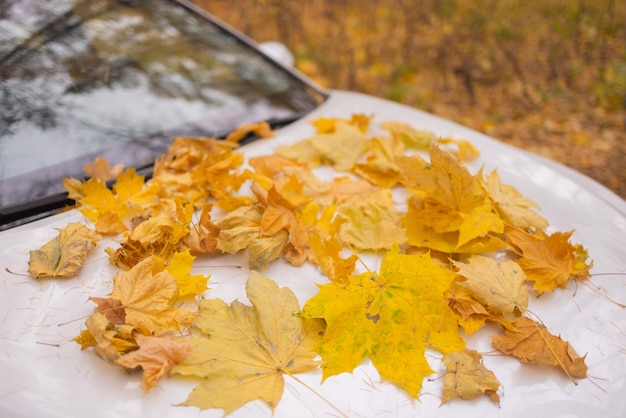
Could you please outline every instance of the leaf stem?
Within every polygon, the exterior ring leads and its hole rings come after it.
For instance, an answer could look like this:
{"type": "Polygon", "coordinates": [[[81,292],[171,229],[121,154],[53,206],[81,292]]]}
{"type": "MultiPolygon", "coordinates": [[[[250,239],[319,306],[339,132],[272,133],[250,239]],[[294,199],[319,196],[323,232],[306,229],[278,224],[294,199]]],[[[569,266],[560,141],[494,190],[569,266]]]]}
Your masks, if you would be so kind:
{"type": "Polygon", "coordinates": [[[281,370],[284,374],[289,376],[318,397],[328,405],[339,414],[342,418],[348,418],[348,415],[346,414],[333,404],[327,399],[314,389],[306,383],[291,373],[285,370],[281,370]]]}

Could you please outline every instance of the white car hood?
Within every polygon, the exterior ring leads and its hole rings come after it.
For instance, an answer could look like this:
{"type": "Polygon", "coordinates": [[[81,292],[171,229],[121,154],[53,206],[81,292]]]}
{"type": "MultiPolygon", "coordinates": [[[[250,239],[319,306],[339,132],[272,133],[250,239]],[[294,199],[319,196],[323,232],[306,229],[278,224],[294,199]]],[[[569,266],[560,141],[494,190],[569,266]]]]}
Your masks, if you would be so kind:
{"type": "MultiPolygon", "coordinates": [[[[373,123],[390,120],[405,121],[418,129],[429,130],[441,136],[470,140],[481,152],[480,159],[467,165],[472,173],[484,166],[486,174],[496,168],[504,183],[511,184],[541,207],[540,213],[550,222],[552,230],[573,231],[572,241],[585,245],[594,264],[591,274],[613,274],[593,276],[589,285],[573,285],[531,301],[529,309],[545,323],[549,330],[570,343],[586,360],[590,376],[575,383],[551,369],[521,364],[515,359],[495,354],[488,336],[495,331],[488,327],[466,339],[468,347],[486,354],[484,364],[496,373],[504,391],[499,407],[486,397],[470,401],[454,400],[440,407],[443,379],[435,379],[444,371],[439,354],[432,351],[427,357],[436,374],[424,380],[419,402],[381,378],[368,361],[351,373],[330,377],[321,385],[321,370],[297,376],[348,416],[501,417],[626,416],[626,317],[622,308],[597,292],[604,291],[619,302],[626,303],[626,202],[594,181],[559,164],[506,145],[454,123],[405,106],[359,94],[334,91],[325,104],[304,119],[281,130],[275,138],[259,141],[241,148],[246,156],[270,154],[275,146],[291,143],[314,134],[308,121],[320,117],[350,117],[354,112],[375,115],[373,123]]],[[[118,367],[101,361],[91,350],[83,351],[72,339],[78,335],[94,306],[87,297],[109,295],[116,268],[110,265],[103,248],[116,245],[113,240],[104,240],[91,254],[76,278],[37,280],[27,277],[29,251],[39,248],[70,222],[87,221],[75,210],[0,233],[0,417],[222,417],[222,410],[201,411],[193,407],[173,406],[184,401],[197,382],[178,378],[165,378],[147,395],[142,387],[140,374],[128,375],[118,367]]],[[[193,274],[212,274],[206,297],[246,301],[244,287],[247,264],[243,255],[228,256],[226,264],[246,267],[211,269],[211,263],[224,265],[224,259],[204,258],[193,274]]],[[[334,416],[338,414],[314,393],[287,377],[285,392],[274,417],[308,417],[334,416]]],[[[278,261],[262,274],[292,289],[302,304],[317,292],[315,284],[327,282],[312,266],[296,269],[278,261]]],[[[231,417],[270,416],[269,408],[255,401],[232,413],[231,417]]]]}

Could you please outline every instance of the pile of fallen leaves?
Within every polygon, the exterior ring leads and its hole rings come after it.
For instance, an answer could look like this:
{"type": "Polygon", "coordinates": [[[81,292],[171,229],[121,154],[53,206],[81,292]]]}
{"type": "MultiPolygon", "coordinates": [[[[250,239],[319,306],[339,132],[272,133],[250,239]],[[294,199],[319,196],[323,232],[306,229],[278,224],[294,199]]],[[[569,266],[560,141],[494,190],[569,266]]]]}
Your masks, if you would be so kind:
{"type": "Polygon", "coordinates": [[[142,370],[146,392],[167,374],[191,375],[202,379],[183,405],[223,409],[227,414],[256,399],[263,400],[273,410],[282,397],[284,377],[321,367],[324,378],[353,370],[368,357],[381,375],[417,399],[424,377],[434,373],[424,355],[427,348],[441,353],[446,367],[442,404],[456,396],[467,400],[486,393],[497,403],[500,383],[482,363],[480,354],[467,348],[461,333],[472,334],[489,322],[501,325],[501,334],[491,337],[494,348],[523,362],[553,365],[573,379],[587,377],[584,359],[567,343],[527,315],[529,292],[540,294],[564,287],[569,280],[587,280],[591,264],[583,247],[570,242],[571,232],[548,233],[548,222],[536,212],[537,206],[511,186],[501,183],[497,172],[471,174],[462,163],[479,155],[468,141],[440,137],[399,122],[381,123],[382,134],[370,134],[370,116],[354,115],[351,119],[323,118],[312,121],[317,133],[292,145],[276,147],[273,154],[246,159],[237,149],[237,141],[250,130],[269,137],[271,133],[264,124],[244,126],[227,139],[175,138],[168,152],[156,161],[152,178],[147,182],[132,169],[112,168],[101,158],[85,169],[93,176],[85,181],[66,179],[65,186],[94,230],[78,222],[69,225],[41,249],[30,252],[29,271],[32,277],[71,277],[81,268],[90,249],[104,236],[116,236],[120,245],[105,250],[118,270],[108,297],[89,297],[96,307],[75,342],[106,360],[130,370],[142,370]],[[210,277],[190,274],[196,256],[211,257],[248,251],[250,275],[245,288],[251,305],[212,298],[206,284],[210,277]],[[293,292],[258,273],[280,258],[294,266],[316,263],[329,281],[318,284],[319,292],[300,307],[293,292]],[[384,252],[378,271],[358,271],[359,254],[384,252]],[[115,178],[111,189],[105,183],[115,178]]]}

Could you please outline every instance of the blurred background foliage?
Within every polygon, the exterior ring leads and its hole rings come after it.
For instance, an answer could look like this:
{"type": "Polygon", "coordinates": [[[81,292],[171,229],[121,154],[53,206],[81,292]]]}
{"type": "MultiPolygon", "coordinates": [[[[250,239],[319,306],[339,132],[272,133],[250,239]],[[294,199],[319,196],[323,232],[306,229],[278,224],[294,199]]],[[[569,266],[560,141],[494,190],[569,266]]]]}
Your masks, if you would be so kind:
{"type": "Polygon", "coordinates": [[[306,2],[283,0],[194,0],[197,4],[258,42],[276,40],[286,45],[296,57],[296,67],[324,87],[358,91],[404,103],[461,123],[498,139],[559,161],[594,178],[626,199],[626,0],[556,0],[534,1],[500,0],[313,0],[306,2]]]}

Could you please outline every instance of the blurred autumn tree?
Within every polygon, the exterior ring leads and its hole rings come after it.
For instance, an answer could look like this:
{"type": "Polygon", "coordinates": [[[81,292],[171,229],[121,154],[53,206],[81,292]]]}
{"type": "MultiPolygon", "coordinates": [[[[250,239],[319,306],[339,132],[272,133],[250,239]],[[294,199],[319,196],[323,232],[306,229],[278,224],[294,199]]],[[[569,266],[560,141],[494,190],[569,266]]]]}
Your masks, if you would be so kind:
{"type": "Polygon", "coordinates": [[[626,152],[626,2],[619,0],[557,0],[535,1],[501,0],[319,0],[300,2],[285,0],[195,0],[197,4],[257,41],[279,40],[295,54],[297,67],[324,87],[359,91],[405,103],[456,121],[507,142],[559,161],[596,179],[626,199],[626,172],[623,168],[626,152]]]}

